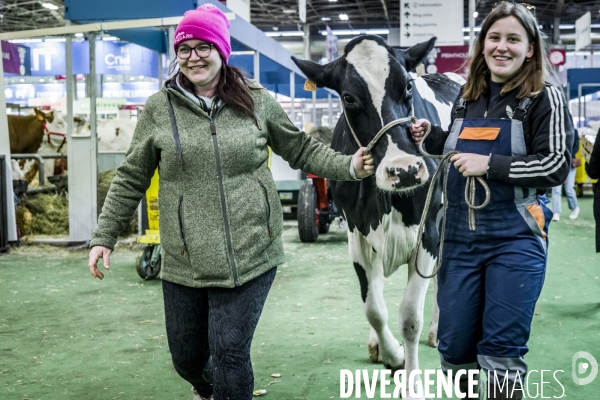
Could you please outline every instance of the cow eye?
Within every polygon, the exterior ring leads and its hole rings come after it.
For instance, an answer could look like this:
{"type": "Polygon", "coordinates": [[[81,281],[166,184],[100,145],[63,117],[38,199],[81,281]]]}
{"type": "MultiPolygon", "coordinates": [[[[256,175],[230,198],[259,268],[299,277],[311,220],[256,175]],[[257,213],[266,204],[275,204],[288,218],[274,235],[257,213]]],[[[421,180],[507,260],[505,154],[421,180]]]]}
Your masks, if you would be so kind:
{"type": "Polygon", "coordinates": [[[347,94],[344,94],[342,97],[345,103],[349,105],[354,105],[355,103],[354,98],[351,96],[347,94]]]}
{"type": "Polygon", "coordinates": [[[409,92],[411,92],[413,87],[411,82],[408,82],[406,88],[407,92],[411,93],[409,92]]]}

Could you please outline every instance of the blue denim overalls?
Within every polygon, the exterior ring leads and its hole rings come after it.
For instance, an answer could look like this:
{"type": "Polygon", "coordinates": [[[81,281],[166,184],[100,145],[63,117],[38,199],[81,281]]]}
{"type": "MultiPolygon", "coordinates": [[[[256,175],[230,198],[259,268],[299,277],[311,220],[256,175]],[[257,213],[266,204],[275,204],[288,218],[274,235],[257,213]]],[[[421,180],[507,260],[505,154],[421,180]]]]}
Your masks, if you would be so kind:
{"type": "MultiPolygon", "coordinates": [[[[472,369],[496,370],[499,378],[503,380],[506,374],[511,385],[518,370],[522,383],[528,367],[522,356],[528,352],[527,346],[534,309],[544,281],[547,255],[547,230],[552,214],[546,206],[547,198],[538,196],[534,188],[517,187],[504,182],[485,179],[491,191],[490,203],[484,209],[474,211],[475,230],[469,229],[469,211],[464,198],[466,178],[451,165],[448,180],[446,229],[442,265],[438,277],[439,281],[438,300],[440,310],[439,329],[439,349],[443,370],[472,369]]],[[[488,118],[464,118],[465,112],[464,106],[457,108],[457,115],[445,145],[444,153],[453,150],[484,155],[495,154],[508,156],[527,154],[522,124],[528,103],[522,100],[512,119],[488,118]]],[[[483,188],[476,183],[476,205],[483,203],[485,195],[483,188]]]]}

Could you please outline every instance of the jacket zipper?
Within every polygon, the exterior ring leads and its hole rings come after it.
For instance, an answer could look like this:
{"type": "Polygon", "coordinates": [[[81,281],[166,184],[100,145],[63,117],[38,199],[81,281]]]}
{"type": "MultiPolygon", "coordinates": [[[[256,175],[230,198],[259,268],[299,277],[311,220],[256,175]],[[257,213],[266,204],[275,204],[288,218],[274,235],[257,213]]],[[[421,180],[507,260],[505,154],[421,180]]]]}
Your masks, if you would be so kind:
{"type": "Polygon", "coordinates": [[[182,243],[181,250],[182,257],[185,253],[186,248],[186,244],[184,232],[184,224],[183,199],[183,195],[179,195],[178,211],[179,227],[180,231],[180,235],[182,243]]]}
{"type": "Polygon", "coordinates": [[[231,235],[229,227],[228,216],[226,208],[221,163],[220,154],[218,146],[216,134],[215,119],[218,113],[223,107],[225,105],[222,105],[210,113],[210,130],[215,153],[219,187],[220,197],[224,223],[227,245],[228,256],[231,270],[232,270],[235,286],[239,286],[237,268],[235,262],[232,243],[231,240],[231,235]]]}
{"type": "Polygon", "coordinates": [[[269,234],[270,237],[273,237],[273,230],[270,224],[270,216],[271,212],[270,205],[268,201],[267,189],[261,181],[258,181],[259,184],[263,192],[263,198],[265,205],[266,221],[269,234]]]}

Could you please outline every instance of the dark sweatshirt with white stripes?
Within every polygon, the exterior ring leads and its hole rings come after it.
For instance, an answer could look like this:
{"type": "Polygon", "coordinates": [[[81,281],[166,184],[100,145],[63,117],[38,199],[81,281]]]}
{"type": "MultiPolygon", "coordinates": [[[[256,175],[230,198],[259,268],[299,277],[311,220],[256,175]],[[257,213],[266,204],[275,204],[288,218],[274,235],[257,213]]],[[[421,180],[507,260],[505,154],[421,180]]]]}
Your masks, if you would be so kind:
{"type": "MultiPolygon", "coordinates": [[[[567,177],[571,164],[571,152],[574,135],[573,121],[563,94],[560,89],[547,84],[543,91],[534,98],[523,120],[523,127],[527,150],[527,156],[508,156],[491,154],[487,178],[506,182],[515,186],[536,188],[544,190],[562,184],[567,177]]],[[[487,113],[487,118],[511,118],[520,101],[516,97],[518,90],[516,89],[503,95],[491,96],[494,100],[490,102],[490,96],[486,91],[476,100],[467,102],[465,118],[485,118],[487,113]]],[[[430,134],[423,145],[431,154],[441,154],[450,129],[456,116],[455,110],[462,93],[462,89],[452,108],[452,119],[448,132],[439,126],[433,126],[430,134]]]]}

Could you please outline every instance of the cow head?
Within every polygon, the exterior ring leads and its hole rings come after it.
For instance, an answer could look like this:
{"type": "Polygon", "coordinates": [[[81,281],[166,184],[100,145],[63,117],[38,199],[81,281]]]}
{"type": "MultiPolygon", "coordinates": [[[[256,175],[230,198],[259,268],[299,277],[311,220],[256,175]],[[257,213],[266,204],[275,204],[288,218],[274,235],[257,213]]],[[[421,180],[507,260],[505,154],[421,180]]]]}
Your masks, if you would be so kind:
{"type": "MultiPolygon", "coordinates": [[[[325,65],[321,65],[310,61],[293,59],[306,76],[320,87],[329,87],[339,94],[346,117],[340,117],[331,147],[350,155],[359,148],[351,131],[351,127],[362,146],[367,146],[382,127],[392,121],[412,115],[413,79],[409,74],[427,55],[434,46],[435,37],[426,42],[418,44],[406,50],[395,49],[387,45],[383,39],[377,36],[369,35],[355,38],[346,45],[343,56],[325,65]]],[[[391,128],[379,140],[373,149],[373,155],[376,169],[375,178],[379,188],[386,191],[398,192],[411,190],[427,182],[430,175],[424,159],[418,153],[418,149],[409,137],[408,122],[391,128]]]]}

